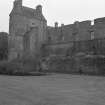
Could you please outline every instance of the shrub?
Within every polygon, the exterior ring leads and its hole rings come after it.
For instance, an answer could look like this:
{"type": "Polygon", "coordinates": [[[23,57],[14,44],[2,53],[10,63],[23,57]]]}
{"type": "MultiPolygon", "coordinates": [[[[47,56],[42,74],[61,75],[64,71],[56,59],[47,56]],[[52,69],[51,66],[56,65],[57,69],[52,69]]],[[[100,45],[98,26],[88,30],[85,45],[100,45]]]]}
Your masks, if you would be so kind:
{"type": "Polygon", "coordinates": [[[0,74],[5,74],[14,75],[12,74],[17,75],[27,75],[29,72],[36,71],[37,62],[36,59],[33,59],[29,58],[31,59],[25,58],[21,59],[23,58],[19,59],[15,59],[11,61],[4,61],[0,62],[0,74]]]}
{"type": "Polygon", "coordinates": [[[1,63],[0,61],[0,73],[3,74],[11,74],[11,75],[20,70],[21,66],[19,63],[11,62],[6,61],[2,61],[1,63]]]}

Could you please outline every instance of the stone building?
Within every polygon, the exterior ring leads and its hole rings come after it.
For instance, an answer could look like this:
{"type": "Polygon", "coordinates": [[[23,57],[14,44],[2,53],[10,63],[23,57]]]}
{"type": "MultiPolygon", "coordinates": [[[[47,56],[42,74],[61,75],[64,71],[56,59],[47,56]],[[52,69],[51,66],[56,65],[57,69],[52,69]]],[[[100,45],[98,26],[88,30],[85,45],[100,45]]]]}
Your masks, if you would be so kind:
{"type": "Polygon", "coordinates": [[[9,59],[12,59],[19,58],[25,55],[26,56],[30,55],[32,57],[38,54],[43,54],[39,52],[41,52],[48,53],[46,54],[53,55],[51,54],[58,55],[71,55],[71,53],[75,54],[76,53],[83,52],[87,53],[95,51],[95,53],[96,51],[99,55],[100,53],[105,54],[105,50],[104,52],[105,46],[105,18],[99,18],[94,20],[94,24],[92,25],[90,20],[79,22],[77,21],[72,24],[66,25],[62,24],[60,27],[57,22],[56,22],[54,27],[50,26],[47,26],[47,21],[43,15],[42,10],[42,6],[40,5],[37,6],[36,9],[33,9],[28,7],[22,6],[22,0],[15,0],[13,6],[13,8],[10,14],[9,33],[9,59]],[[42,50],[42,46],[44,45],[43,52],[42,50]]]}
{"type": "Polygon", "coordinates": [[[50,43],[49,42],[46,46],[46,50],[47,49],[51,50],[49,52],[55,55],[57,54],[58,55],[63,55],[61,54],[65,55],[69,53],[69,56],[73,49],[73,54],[81,52],[88,53],[97,52],[99,54],[105,54],[105,18],[99,18],[94,20],[94,24],[92,26],[92,22],[90,20],[79,22],[77,21],[73,24],[66,25],[62,25],[59,27],[58,28],[55,24],[55,27],[49,27],[48,25],[47,30],[47,37],[50,43]]]}
{"type": "Polygon", "coordinates": [[[36,56],[34,55],[40,51],[41,44],[43,44],[46,40],[46,30],[47,22],[44,16],[43,15],[42,10],[42,6],[40,5],[37,6],[36,9],[31,9],[33,8],[26,7],[22,5],[22,0],[15,0],[13,4],[13,8],[10,14],[9,27],[9,59],[11,60],[13,59],[22,57],[23,55],[27,55],[36,56]]]}

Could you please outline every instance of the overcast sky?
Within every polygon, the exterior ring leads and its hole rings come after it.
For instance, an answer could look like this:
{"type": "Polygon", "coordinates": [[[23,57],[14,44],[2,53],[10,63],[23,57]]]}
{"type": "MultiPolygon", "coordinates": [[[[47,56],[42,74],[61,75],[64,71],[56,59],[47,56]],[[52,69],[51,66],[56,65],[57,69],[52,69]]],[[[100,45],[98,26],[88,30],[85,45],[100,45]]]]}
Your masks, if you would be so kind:
{"type": "MultiPolygon", "coordinates": [[[[48,22],[48,25],[54,25],[54,22],[57,21],[59,22],[59,26],[61,23],[67,24],[71,24],[75,21],[76,21],[93,20],[94,18],[105,17],[105,0],[23,0],[23,5],[34,8],[39,4],[43,5],[43,12],[48,22]]],[[[9,14],[12,8],[13,4],[13,1],[15,0],[1,0],[0,3],[0,31],[4,31],[8,32],[9,22],[9,14]]]]}

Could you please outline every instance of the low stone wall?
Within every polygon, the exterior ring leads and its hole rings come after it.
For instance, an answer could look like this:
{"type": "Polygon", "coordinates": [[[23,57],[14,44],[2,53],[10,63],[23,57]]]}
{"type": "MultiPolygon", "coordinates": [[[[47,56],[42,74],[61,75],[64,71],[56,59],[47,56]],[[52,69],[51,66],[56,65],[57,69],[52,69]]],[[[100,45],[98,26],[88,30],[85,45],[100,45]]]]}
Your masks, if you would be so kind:
{"type": "Polygon", "coordinates": [[[49,66],[49,72],[53,72],[64,73],[72,73],[85,74],[89,74],[100,75],[104,75],[105,73],[105,58],[99,57],[81,57],[83,58],[79,57],[57,57],[58,58],[54,58],[50,59],[48,64],[49,66]]]}

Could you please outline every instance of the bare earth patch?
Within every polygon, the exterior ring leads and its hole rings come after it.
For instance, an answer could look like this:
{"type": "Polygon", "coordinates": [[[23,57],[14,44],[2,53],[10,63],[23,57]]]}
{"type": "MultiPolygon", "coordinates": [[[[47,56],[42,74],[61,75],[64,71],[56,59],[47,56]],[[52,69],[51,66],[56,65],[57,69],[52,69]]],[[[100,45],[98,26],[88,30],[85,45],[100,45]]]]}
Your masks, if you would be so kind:
{"type": "Polygon", "coordinates": [[[105,77],[89,76],[70,75],[64,74],[53,74],[55,75],[43,76],[35,76],[31,77],[31,76],[27,77],[17,76],[19,77],[11,76],[0,76],[0,105],[105,105],[105,77]]]}

